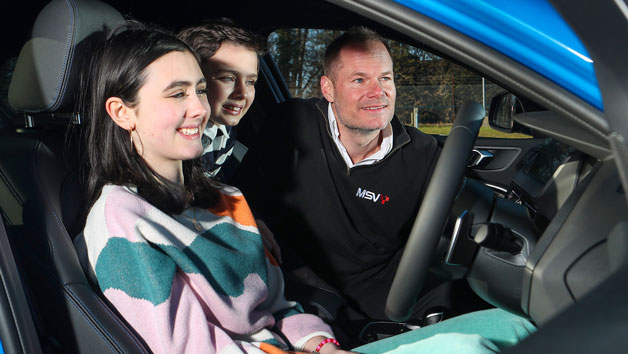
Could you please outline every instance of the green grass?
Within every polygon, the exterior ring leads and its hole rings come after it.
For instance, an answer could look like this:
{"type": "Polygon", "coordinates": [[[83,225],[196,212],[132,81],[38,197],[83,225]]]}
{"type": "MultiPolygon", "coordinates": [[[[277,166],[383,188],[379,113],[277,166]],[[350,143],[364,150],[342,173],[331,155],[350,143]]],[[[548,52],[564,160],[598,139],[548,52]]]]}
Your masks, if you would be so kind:
{"type": "MultiPolygon", "coordinates": [[[[506,133],[498,131],[493,129],[489,126],[482,126],[479,133],[479,137],[505,138],[514,139],[524,139],[531,138],[531,136],[523,134],[517,133],[506,133]]],[[[425,133],[429,134],[442,135],[448,135],[451,129],[452,125],[450,124],[427,124],[423,125],[419,125],[419,129],[425,133]]]]}

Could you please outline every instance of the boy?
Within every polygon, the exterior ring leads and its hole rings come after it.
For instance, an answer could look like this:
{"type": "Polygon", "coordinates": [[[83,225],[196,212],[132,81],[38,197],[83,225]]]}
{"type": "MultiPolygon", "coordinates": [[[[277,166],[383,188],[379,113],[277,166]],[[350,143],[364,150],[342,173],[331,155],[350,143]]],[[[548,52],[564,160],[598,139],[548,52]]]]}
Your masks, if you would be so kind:
{"type": "Polygon", "coordinates": [[[235,159],[228,159],[232,154],[240,159],[246,151],[246,147],[236,141],[236,126],[249,109],[255,97],[255,85],[258,75],[258,55],[263,55],[265,47],[260,37],[249,31],[237,26],[229,19],[222,18],[186,28],[179,32],[178,37],[192,47],[199,56],[203,73],[207,81],[207,94],[211,109],[210,121],[204,131],[203,142],[204,151],[201,158],[203,167],[209,176],[226,182],[235,170],[235,159]]]}

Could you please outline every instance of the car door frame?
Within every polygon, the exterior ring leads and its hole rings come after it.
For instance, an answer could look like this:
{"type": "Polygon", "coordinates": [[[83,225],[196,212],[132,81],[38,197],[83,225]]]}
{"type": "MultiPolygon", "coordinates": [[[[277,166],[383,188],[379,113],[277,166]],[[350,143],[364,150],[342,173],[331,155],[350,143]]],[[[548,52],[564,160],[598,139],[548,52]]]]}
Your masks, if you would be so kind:
{"type": "Polygon", "coordinates": [[[26,295],[22,285],[21,277],[16,264],[13,254],[12,249],[2,216],[0,215],[0,246],[0,351],[3,350],[8,354],[29,353],[37,354],[42,352],[26,295]]]}

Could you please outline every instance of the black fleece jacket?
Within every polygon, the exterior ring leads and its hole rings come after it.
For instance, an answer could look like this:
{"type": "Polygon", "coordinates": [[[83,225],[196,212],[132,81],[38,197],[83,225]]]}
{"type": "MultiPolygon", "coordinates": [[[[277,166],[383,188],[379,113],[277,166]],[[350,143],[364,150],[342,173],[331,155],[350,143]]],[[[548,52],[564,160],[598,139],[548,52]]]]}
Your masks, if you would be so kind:
{"type": "Polygon", "coordinates": [[[391,122],[393,130],[393,148],[382,160],[370,165],[348,168],[333,141],[327,119],[328,102],[323,99],[293,99],[279,105],[277,110],[268,116],[259,145],[251,148],[239,170],[235,183],[243,192],[257,216],[269,225],[281,247],[285,265],[288,269],[307,264],[320,276],[334,286],[372,318],[384,318],[385,300],[410,230],[440,150],[434,138],[414,128],[403,126],[395,116],[391,122]]]}

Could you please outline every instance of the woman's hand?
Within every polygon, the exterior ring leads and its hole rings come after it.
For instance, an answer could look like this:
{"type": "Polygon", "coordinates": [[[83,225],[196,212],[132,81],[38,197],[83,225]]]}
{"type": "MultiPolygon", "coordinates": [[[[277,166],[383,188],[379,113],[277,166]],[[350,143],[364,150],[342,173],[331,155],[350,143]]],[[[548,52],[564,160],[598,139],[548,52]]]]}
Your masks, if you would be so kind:
{"type": "MultiPolygon", "coordinates": [[[[341,349],[335,344],[330,342],[323,345],[318,353],[323,354],[357,354],[357,353],[346,351],[341,349]]],[[[312,338],[305,343],[304,348],[304,352],[312,353],[320,343],[327,338],[322,336],[318,336],[312,338]]]]}

